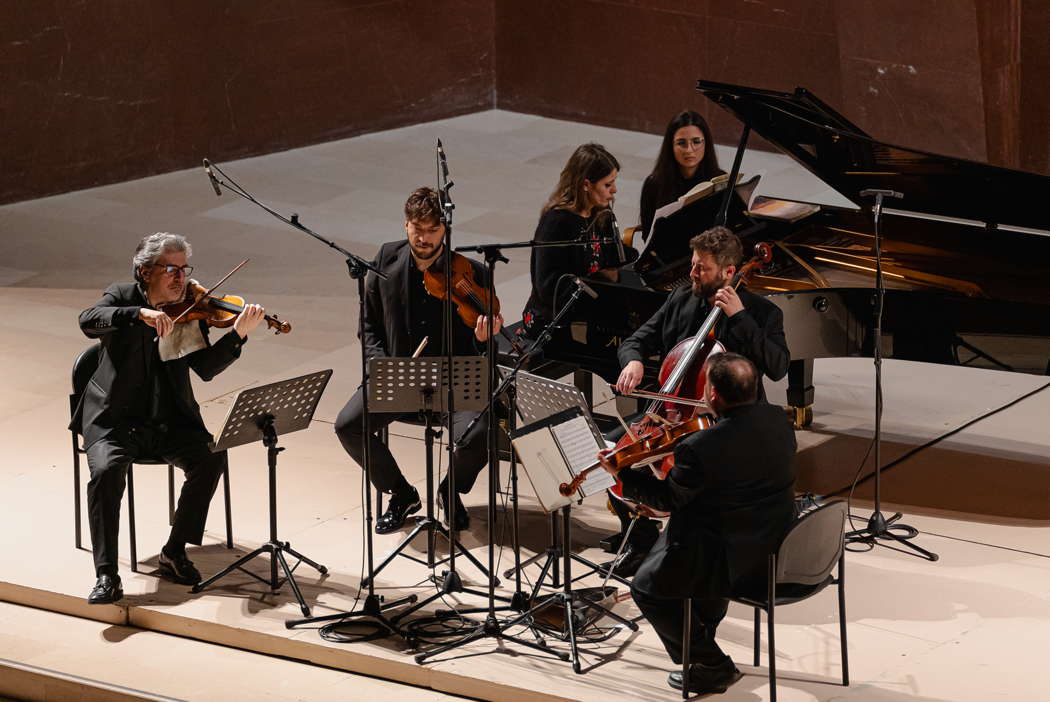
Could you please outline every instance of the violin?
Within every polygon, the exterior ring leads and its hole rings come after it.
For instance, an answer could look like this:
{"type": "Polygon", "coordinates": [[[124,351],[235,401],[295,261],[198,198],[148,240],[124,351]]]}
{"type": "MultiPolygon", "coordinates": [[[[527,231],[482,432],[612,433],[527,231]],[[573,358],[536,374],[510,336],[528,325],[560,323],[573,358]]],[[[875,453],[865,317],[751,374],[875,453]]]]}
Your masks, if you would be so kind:
{"type": "MultiPolygon", "coordinates": [[[[599,464],[590,468],[607,467],[616,471],[637,465],[653,465],[660,479],[665,479],[674,466],[673,447],[690,434],[714,425],[707,413],[710,409],[695,401],[703,397],[706,378],[705,362],[710,356],[727,350],[714,336],[714,328],[723,310],[715,305],[695,335],[679,342],[663,360],[659,374],[661,386],[656,400],[651,402],[643,419],[632,425],[610,453],[599,454],[599,464]],[[675,402],[678,397],[686,401],[681,403],[675,402]]],[[[753,257],[736,272],[729,286],[735,289],[755,271],[772,259],[772,249],[768,243],[762,242],[755,246],[753,257]]],[[[612,494],[645,516],[664,517],[669,513],[631,501],[623,496],[621,482],[617,478],[617,483],[611,490],[612,494]]]]}
{"type": "MultiPolygon", "coordinates": [[[[493,317],[500,313],[500,304],[496,295],[489,296],[489,291],[474,280],[475,270],[468,258],[456,252],[451,252],[451,286],[448,282],[448,276],[431,266],[424,271],[424,287],[429,294],[444,301],[451,291],[453,303],[457,306],[458,315],[465,324],[473,330],[476,326],[478,317],[482,315],[493,317]]],[[[513,349],[518,352],[517,342],[509,335],[505,329],[501,327],[500,332],[511,344],[513,349]]]]}
{"type": "MultiPolygon", "coordinates": [[[[225,328],[233,325],[237,317],[243,310],[246,303],[243,297],[235,295],[226,295],[221,297],[208,295],[208,290],[192,278],[188,282],[185,300],[160,306],[159,310],[164,312],[177,323],[200,320],[204,320],[210,327],[225,328]]],[[[276,314],[272,315],[266,314],[264,318],[270,328],[274,329],[275,334],[288,333],[292,330],[290,323],[279,319],[276,314]]]]}

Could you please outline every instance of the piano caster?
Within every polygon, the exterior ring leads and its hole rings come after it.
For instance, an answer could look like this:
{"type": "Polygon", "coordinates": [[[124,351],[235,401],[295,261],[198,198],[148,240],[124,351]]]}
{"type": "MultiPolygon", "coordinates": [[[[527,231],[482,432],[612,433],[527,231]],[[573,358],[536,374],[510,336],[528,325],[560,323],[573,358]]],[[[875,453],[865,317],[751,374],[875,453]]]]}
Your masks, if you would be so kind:
{"type": "Polygon", "coordinates": [[[789,419],[792,423],[794,430],[809,428],[813,418],[812,405],[804,407],[787,406],[789,407],[784,407],[789,419]]]}

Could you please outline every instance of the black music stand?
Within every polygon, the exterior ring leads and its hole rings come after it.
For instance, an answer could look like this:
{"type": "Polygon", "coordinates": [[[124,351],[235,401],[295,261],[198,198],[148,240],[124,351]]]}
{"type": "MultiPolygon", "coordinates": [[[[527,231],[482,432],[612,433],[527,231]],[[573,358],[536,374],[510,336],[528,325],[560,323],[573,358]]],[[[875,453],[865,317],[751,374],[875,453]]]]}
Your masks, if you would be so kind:
{"type": "MultiPolygon", "coordinates": [[[[400,554],[432,569],[449,559],[435,560],[435,531],[445,537],[451,549],[455,548],[487,577],[492,577],[484,567],[434,515],[433,445],[441,430],[435,430],[433,422],[435,413],[439,416],[447,405],[446,393],[451,386],[455,394],[454,400],[457,410],[483,410],[487,403],[489,390],[486,362],[483,356],[453,357],[453,383],[449,383],[447,357],[387,358],[370,359],[368,389],[371,412],[404,414],[419,413],[425,424],[426,464],[426,516],[416,518],[416,525],[373,572],[372,578],[400,554]],[[403,553],[416,536],[424,530],[427,534],[427,557],[425,561],[403,553]]],[[[417,604],[394,617],[392,621],[397,621],[443,594],[459,578],[450,572],[444,578],[442,592],[417,604]]],[[[454,590],[485,596],[482,592],[467,590],[457,583],[454,590]]]]}
{"type": "MultiPolygon", "coordinates": [[[[613,612],[598,602],[588,601],[572,588],[571,562],[577,559],[597,572],[598,566],[571,553],[571,505],[573,497],[560,494],[560,485],[571,481],[582,468],[572,455],[580,453],[581,446],[589,447],[585,453],[597,455],[597,446],[603,445],[601,435],[587,436],[593,430],[593,422],[581,408],[574,406],[514,431],[511,436],[519,457],[543,509],[553,516],[559,510],[561,514],[561,538],[547,549],[540,576],[535,583],[530,598],[531,608],[504,625],[508,627],[527,621],[535,620],[540,613],[553,607],[563,607],[564,637],[570,644],[573,670],[580,674],[581,668],[577,640],[577,627],[583,628],[593,621],[595,616],[588,617],[586,611],[596,612],[597,617],[608,616],[633,631],[639,630],[636,623],[613,612]],[[547,574],[560,560],[564,572],[561,590],[541,599],[539,593],[547,574]],[[559,429],[573,427],[571,431],[560,433],[559,429]],[[579,444],[571,448],[570,443],[579,444]]],[[[609,484],[599,478],[608,473],[594,472],[578,493],[584,496],[604,491],[609,484]]],[[[599,641],[607,639],[616,633],[614,629],[602,637],[591,640],[599,641]]],[[[609,594],[603,582],[600,592],[603,599],[609,594]]]]}
{"type": "MultiPolygon", "coordinates": [[[[604,445],[604,438],[589,411],[586,399],[581,390],[573,384],[560,382],[518,370],[515,380],[515,408],[524,425],[531,425],[551,418],[563,412],[577,408],[585,419],[599,445],[604,445]]],[[[556,510],[546,510],[550,516],[550,544],[548,549],[529,558],[504,573],[504,577],[508,577],[518,569],[523,568],[547,557],[549,568],[545,568],[537,584],[542,583],[548,573],[552,576],[551,586],[557,588],[560,582],[559,564],[556,560],[551,564],[548,557],[558,538],[556,510]]],[[[590,571],[605,574],[603,589],[610,577],[628,588],[629,584],[623,577],[613,574],[611,570],[572,552],[569,557],[584,566],[590,571]]],[[[581,579],[589,573],[584,573],[575,579],[581,579]]],[[[633,520],[629,528],[634,528],[633,520]]],[[[511,372],[506,368],[505,373],[511,372]]]]}
{"type": "Polygon", "coordinates": [[[236,569],[269,586],[272,593],[276,593],[284,582],[279,581],[277,568],[279,563],[304,615],[309,617],[310,611],[294,578],[293,571],[303,561],[325,575],[329,572],[326,568],[291,548],[289,543],[280,541],[277,535],[277,508],[276,485],[277,454],[285,449],[277,446],[277,436],[308,428],[319,400],[333,372],[329,369],[239,392],[212,449],[217,451],[261,440],[267,448],[269,481],[269,514],[270,534],[267,542],[202,582],[193,586],[191,591],[197,593],[236,569]],[[244,564],[263,553],[270,553],[270,578],[267,580],[244,568],[244,564]],[[300,562],[290,568],[284,556],[285,551],[300,562]]]}

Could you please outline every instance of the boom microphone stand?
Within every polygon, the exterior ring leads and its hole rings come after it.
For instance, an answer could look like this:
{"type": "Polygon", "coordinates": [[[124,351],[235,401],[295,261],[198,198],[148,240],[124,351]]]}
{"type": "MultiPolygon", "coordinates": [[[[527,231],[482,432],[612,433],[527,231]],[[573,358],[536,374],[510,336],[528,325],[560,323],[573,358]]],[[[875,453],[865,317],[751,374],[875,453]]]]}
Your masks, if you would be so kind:
{"type": "MultiPolygon", "coordinates": [[[[496,391],[492,393],[487,407],[464,433],[464,439],[472,426],[487,412],[489,416],[488,435],[488,566],[491,573],[495,568],[495,511],[499,463],[495,415],[495,399],[503,394],[512,383],[517,372],[532,353],[548,340],[553,330],[586,288],[578,279],[577,285],[569,300],[540,335],[518,359],[513,371],[504,377],[496,391]]],[[[566,661],[570,660],[569,654],[552,649],[541,641],[530,641],[507,633],[508,629],[520,624],[522,617],[518,616],[507,622],[500,622],[496,616],[494,579],[490,579],[486,619],[471,632],[455,641],[438,646],[416,655],[415,659],[419,664],[431,657],[481,639],[491,637],[501,642],[508,641],[550,654],[566,661]]],[[[536,242],[521,242],[516,244],[464,247],[458,250],[478,251],[484,254],[487,266],[487,284],[490,301],[495,299],[495,264],[499,261],[507,262],[500,249],[537,246],[536,242]]],[[[496,372],[495,340],[493,331],[494,315],[488,314],[489,331],[487,343],[490,387],[495,386],[496,372]]],[[[517,590],[512,601],[512,608],[521,611],[527,598],[520,590],[520,569],[517,590]]],[[[548,245],[589,245],[591,242],[552,242],[548,245]]]]}
{"type": "Polygon", "coordinates": [[[848,543],[864,543],[874,548],[879,539],[893,541],[912,550],[914,554],[930,561],[937,561],[940,556],[908,541],[918,535],[916,528],[896,522],[903,516],[898,512],[888,519],[881,513],[881,441],[882,391],[882,353],[881,346],[882,332],[881,327],[885,289],[882,271],[881,250],[881,224],[883,201],[885,197],[903,198],[902,193],[892,190],[866,189],[859,192],[862,197],[875,197],[875,204],[873,208],[874,228],[874,242],[876,266],[876,303],[874,317],[873,353],[875,369],[875,418],[874,443],[875,477],[874,510],[865,528],[848,532],[844,536],[848,543]]]}
{"type": "Polygon", "coordinates": [[[372,523],[370,434],[367,388],[367,355],[364,348],[365,278],[369,272],[384,280],[388,277],[367,261],[343,248],[300,223],[298,215],[294,213],[288,219],[259,201],[216,166],[204,159],[204,168],[217,195],[221,195],[220,186],[255,204],[276,218],[336,250],[345,257],[349,276],[357,282],[359,320],[358,333],[362,342],[361,365],[361,387],[364,410],[362,420],[365,440],[363,449],[365,490],[365,524],[368,579],[367,584],[368,592],[361,610],[317,617],[285,621],[286,629],[303,624],[360,617],[367,617],[375,624],[377,635],[403,634],[381,611],[414,601],[418,598],[415,594],[396,600],[384,603],[381,597],[376,595],[374,587],[374,561],[372,523]],[[212,167],[228,180],[229,184],[213,175],[212,167]]]}

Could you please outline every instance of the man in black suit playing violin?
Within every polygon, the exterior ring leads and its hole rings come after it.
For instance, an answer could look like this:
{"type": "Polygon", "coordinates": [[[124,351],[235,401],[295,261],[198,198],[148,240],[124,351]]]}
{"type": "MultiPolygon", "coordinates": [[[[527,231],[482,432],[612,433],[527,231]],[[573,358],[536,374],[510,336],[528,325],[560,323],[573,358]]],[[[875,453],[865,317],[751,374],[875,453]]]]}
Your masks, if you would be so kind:
{"type": "MultiPolygon", "coordinates": [[[[425,273],[442,269],[446,228],[442,220],[438,194],[432,188],[422,187],[412,192],[404,206],[406,239],[383,244],[373,264],[388,277],[385,281],[370,273],[366,281],[362,344],[366,358],[412,356],[423,344],[421,356],[442,356],[446,354],[444,315],[445,301],[428,293],[424,285],[425,273]]],[[[375,533],[384,534],[401,528],[408,516],[422,509],[418,492],[405,478],[389,449],[378,437],[378,432],[400,416],[392,414],[371,414],[370,422],[371,479],[374,487],[391,495],[386,511],[376,520],[375,533]]],[[[444,480],[439,487],[438,497],[446,522],[454,530],[469,528],[469,517],[458,495],[469,492],[487,460],[486,440],[488,423],[483,419],[474,425],[464,445],[456,451],[455,470],[456,494],[452,511],[446,508],[448,489],[444,480]]],[[[338,415],[334,429],[345,450],[358,465],[362,465],[364,450],[362,389],[358,389],[338,415]]],[[[480,314],[473,329],[457,317],[453,322],[453,352],[458,355],[477,355],[488,338],[488,319],[480,314]]],[[[453,421],[455,441],[459,441],[468,424],[477,417],[478,412],[456,412],[453,421]]],[[[478,262],[470,260],[476,281],[484,285],[485,271],[478,262]]],[[[496,315],[493,330],[498,333],[502,325],[502,316],[496,315]]]]}
{"type": "MultiPolygon", "coordinates": [[[[754,363],[761,374],[777,381],[786,375],[790,357],[783,330],[783,314],[776,305],[742,287],[736,291],[730,284],[743,259],[742,245],[738,237],[726,227],[716,226],[692,238],[690,244],[692,249],[691,286],[675,289],[656,313],[619,347],[618,356],[622,370],[615,388],[624,395],[633,392],[643,378],[643,359],[654,356],[664,359],[678,343],[694,335],[714,308],[719,308],[722,313],[714,328],[714,336],[727,350],[739,353],[754,363]]],[[[626,548],[612,565],[614,574],[626,577],[634,573],[657,538],[659,530],[656,520],[639,516],[626,548]]],[[[621,534],[625,532],[632,516],[629,508],[615,497],[610,497],[611,503],[621,522],[621,534]]],[[[764,386],[758,377],[758,401],[765,402],[764,386]]]]}
{"type": "MultiPolygon", "coordinates": [[[[739,671],[714,640],[716,629],[726,613],[730,593],[752,594],[763,585],[767,559],[795,517],[794,494],[796,440],[785,412],[758,399],[760,380],[756,366],[740,354],[728,352],[711,355],[706,365],[707,379],[703,397],[719,419],[712,427],[690,434],[675,448],[674,466],[664,481],[647,470],[618,470],[625,497],[670,514],[669,522],[632,582],[631,592],[636,604],[654,627],[674,663],[682,663],[684,598],[692,599],[690,692],[705,694],[721,692],[741,677],[739,671]]],[[[681,672],[669,675],[669,685],[682,689],[681,672]]]]}
{"type": "Polygon", "coordinates": [[[201,544],[210,500],[227,463],[226,451],[212,453],[208,445],[212,438],[204,424],[190,384],[189,369],[207,382],[239,357],[248,334],[264,317],[263,307],[247,304],[234,322],[233,329],[211,345],[203,320],[176,324],[160,307],[184,300],[191,266],[186,264],[192,248],[182,235],[159,232],[142,238],[131,261],[135,282],[110,285],[99,301],[78,316],[83,334],[100,342],[99,362],[86,386],[70,427],[82,432],[90,473],[87,494],[90,532],[97,580],[87,600],[93,605],[121,600],[123,592],[117,566],[117,543],[120,506],[129,465],[140,457],[156,457],[183,468],[186,476],[168,540],[158,557],[161,570],[178,583],[193,585],[202,578],[184,551],[186,543],[201,544]],[[179,340],[177,350],[169,342],[176,336],[179,340]]]}

